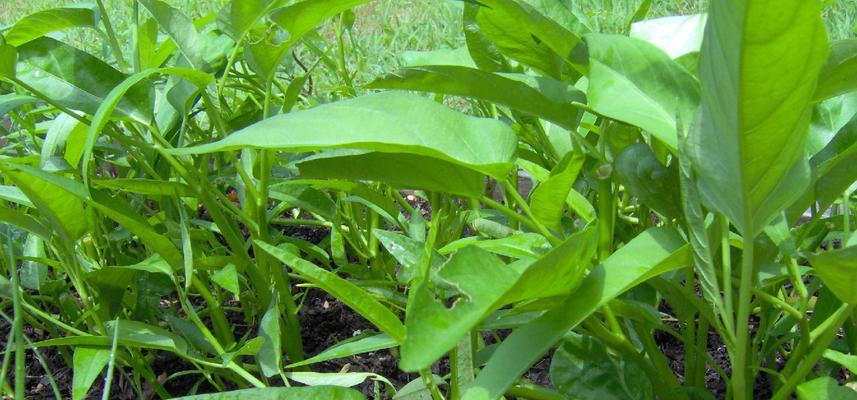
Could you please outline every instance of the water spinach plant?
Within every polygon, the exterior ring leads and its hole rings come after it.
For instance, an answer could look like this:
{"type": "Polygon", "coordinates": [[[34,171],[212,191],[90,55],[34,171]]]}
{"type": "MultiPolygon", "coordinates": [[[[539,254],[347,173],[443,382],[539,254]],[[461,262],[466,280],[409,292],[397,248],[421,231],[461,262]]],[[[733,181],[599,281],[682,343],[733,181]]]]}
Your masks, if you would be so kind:
{"type": "Polygon", "coordinates": [[[0,274],[0,307],[6,328],[2,367],[3,394],[22,399],[34,390],[27,376],[35,358],[55,398],[83,399],[93,389],[109,399],[121,381],[133,397],[332,399],[564,399],[857,398],[857,246],[851,200],[857,175],[857,41],[830,41],[822,17],[829,2],[798,0],[712,0],[705,14],[646,19],[652,1],[644,1],[621,33],[605,34],[566,3],[546,0],[484,0],[455,3],[464,25],[464,47],[403,54],[403,67],[361,83],[348,61],[357,55],[351,30],[367,0],[232,0],[216,14],[194,20],[161,0],[135,0],[127,44],[118,38],[115,18],[99,0],[93,5],[44,10],[20,19],[0,36],[0,106],[4,144],[0,158],[0,274]],[[321,351],[307,352],[302,314],[312,293],[321,293],[358,314],[371,328],[321,351]],[[331,360],[378,356],[389,354],[405,381],[371,371],[329,370],[331,360]],[[62,39],[67,32],[83,29],[103,41],[102,52],[87,52],[62,39]],[[549,362],[549,379],[534,383],[528,372],[536,362],[549,362]],[[72,369],[72,383],[57,382],[57,361],[72,369]]]}

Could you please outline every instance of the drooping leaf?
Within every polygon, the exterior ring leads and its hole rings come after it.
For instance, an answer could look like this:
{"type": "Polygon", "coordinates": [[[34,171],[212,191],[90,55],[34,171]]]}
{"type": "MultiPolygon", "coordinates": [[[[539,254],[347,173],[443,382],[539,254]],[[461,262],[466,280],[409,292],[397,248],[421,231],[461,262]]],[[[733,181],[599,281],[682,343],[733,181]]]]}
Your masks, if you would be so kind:
{"type": "Polygon", "coordinates": [[[827,40],[819,3],[797,0],[775,1],[752,1],[711,2],[699,67],[703,90],[701,115],[689,136],[687,153],[693,161],[702,195],[708,205],[726,215],[744,235],[755,236],[778,214],[801,195],[809,180],[809,169],[804,152],[810,113],[810,107],[819,71],[827,53],[827,40]]]}
{"type": "Polygon", "coordinates": [[[40,164],[40,168],[46,168],[52,157],[60,156],[71,166],[77,166],[83,153],[83,149],[85,142],[86,133],[89,128],[86,124],[66,114],[61,114],[52,122],[46,134],[42,148],[40,164]]]}
{"type": "MultiPolygon", "coordinates": [[[[92,55],[48,37],[40,37],[18,47],[17,78],[46,95],[58,103],[69,108],[93,114],[111,90],[126,78],[123,74],[92,55]]],[[[153,92],[151,86],[143,82],[129,89],[129,94],[116,106],[114,117],[131,119],[144,124],[148,123],[152,116],[153,92]]]]}
{"type": "MultiPolygon", "coordinates": [[[[0,117],[4,116],[9,112],[21,106],[29,104],[39,103],[42,100],[31,96],[9,93],[11,94],[0,95],[0,117]]],[[[2,76],[3,72],[0,72],[0,76],[2,76]]]]}
{"type": "Polygon", "coordinates": [[[276,387],[245,389],[226,392],[189,396],[176,398],[182,400],[293,400],[316,399],[341,400],[363,400],[366,398],[359,392],[350,388],[327,386],[317,386],[315,387],[276,387]]]}
{"type": "Polygon", "coordinates": [[[841,301],[851,304],[857,304],[857,271],[857,246],[851,246],[842,249],[826,251],[820,253],[816,255],[811,255],[809,258],[817,276],[821,278],[827,288],[837,296],[841,301]]]}
{"type": "Polygon", "coordinates": [[[637,143],[626,148],[619,155],[614,162],[615,170],[621,183],[641,202],[662,215],[671,218],[679,218],[682,214],[679,187],[679,175],[676,168],[668,168],[660,163],[647,144],[637,143]]]}
{"type": "Polygon", "coordinates": [[[340,150],[332,150],[303,160],[296,164],[300,172],[300,177],[310,179],[336,179],[360,181],[365,180],[382,182],[401,189],[420,189],[432,191],[441,191],[452,194],[470,197],[480,197],[484,188],[484,176],[478,172],[447,161],[422,155],[340,150]]]}
{"type": "Polygon", "coordinates": [[[585,47],[579,37],[538,12],[532,6],[511,0],[479,0],[474,18],[477,23],[481,34],[492,41],[505,55],[557,79],[567,76],[573,79],[586,69],[585,47]]]}
{"type": "Polygon", "coordinates": [[[292,44],[296,42],[313,29],[320,23],[326,19],[332,17],[360,4],[367,2],[369,0],[306,0],[274,10],[269,14],[269,18],[283,28],[289,35],[288,43],[292,44]]]}
{"type": "Polygon", "coordinates": [[[831,44],[829,55],[819,74],[819,79],[814,98],[815,101],[820,101],[846,93],[857,89],[857,39],[845,39],[836,41],[831,44]]]}
{"type": "Polygon", "coordinates": [[[73,360],[73,370],[72,399],[77,400],[81,400],[85,398],[95,379],[99,376],[109,360],[110,350],[103,348],[93,348],[80,346],[74,349],[73,360]]]}
{"type": "Polygon", "coordinates": [[[279,302],[276,294],[272,298],[270,303],[259,324],[259,336],[265,339],[261,349],[257,358],[263,374],[267,377],[271,377],[282,373],[282,349],[279,302]]]}
{"type": "Polygon", "coordinates": [[[398,342],[403,342],[405,329],[398,317],[386,307],[372,297],[368,292],[348,281],[341,278],[330,272],[320,268],[289,251],[281,249],[260,241],[255,241],[256,245],[287,265],[293,270],[335,297],[354,310],[398,342]]]}
{"type": "Polygon", "coordinates": [[[462,96],[489,101],[554,122],[568,129],[576,129],[580,111],[570,102],[585,102],[585,96],[572,86],[546,77],[534,78],[533,87],[524,81],[514,79],[510,76],[487,72],[477,69],[458,66],[434,65],[401,69],[394,73],[375,80],[366,87],[373,88],[412,90],[462,96]],[[550,92],[562,92],[564,87],[564,92],[557,95],[550,92]]]}
{"type": "Polygon", "coordinates": [[[214,143],[173,150],[177,154],[197,154],[246,148],[273,149],[288,151],[311,151],[336,148],[346,148],[386,152],[396,152],[437,158],[497,177],[503,177],[511,168],[511,162],[516,146],[515,134],[509,127],[498,121],[469,117],[451,110],[423,97],[401,93],[385,92],[316,107],[308,110],[275,116],[250,126],[214,143]]]}
{"type": "Polygon", "coordinates": [[[650,278],[689,265],[689,252],[678,233],[670,228],[651,228],[638,236],[605,260],[603,264],[593,269],[580,284],[578,290],[569,296],[558,306],[516,330],[497,348],[473,384],[465,393],[464,400],[497,399],[547,350],[572,328],[605,304],[627,290],[650,278]]]}
{"type": "Polygon", "coordinates": [[[50,33],[71,28],[88,28],[97,29],[98,19],[91,5],[80,7],[70,7],[46,9],[26,16],[16,21],[14,25],[5,33],[6,42],[13,46],[19,46],[50,33]]]}
{"type": "Polygon", "coordinates": [[[599,114],[642,128],[674,151],[677,147],[677,121],[685,123],[694,120],[699,103],[699,85],[694,76],[674,61],[665,53],[653,45],[641,40],[618,35],[590,34],[585,37],[589,53],[589,85],[587,93],[589,104],[599,114]]]}
{"type": "Polygon", "coordinates": [[[60,183],[47,180],[35,179],[29,174],[20,170],[20,166],[8,164],[4,164],[0,166],[0,171],[14,182],[16,186],[20,189],[50,223],[63,239],[74,242],[88,231],[88,224],[85,218],[84,204],[82,200],[70,192],[60,183]]]}

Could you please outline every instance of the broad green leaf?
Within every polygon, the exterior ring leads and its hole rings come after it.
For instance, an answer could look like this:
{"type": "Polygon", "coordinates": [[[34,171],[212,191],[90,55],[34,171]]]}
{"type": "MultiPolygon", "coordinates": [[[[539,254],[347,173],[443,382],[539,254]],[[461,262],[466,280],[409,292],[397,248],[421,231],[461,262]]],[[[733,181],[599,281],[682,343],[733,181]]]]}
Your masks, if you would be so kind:
{"type": "Polygon", "coordinates": [[[631,363],[626,363],[625,368],[619,368],[610,357],[606,346],[596,338],[591,336],[572,333],[568,335],[553,355],[550,367],[551,381],[559,392],[571,398],[600,399],[633,399],[638,400],[653,399],[652,384],[643,374],[643,381],[645,387],[629,387],[630,382],[625,382],[619,371],[626,371],[631,370],[642,375],[642,371],[631,363]]]}
{"type": "Polygon", "coordinates": [[[270,303],[259,324],[259,336],[264,338],[265,342],[262,347],[257,358],[263,374],[267,377],[271,377],[276,375],[282,373],[282,350],[279,303],[278,296],[275,294],[272,298],[270,303]]]}
{"type": "Polygon", "coordinates": [[[828,376],[824,376],[803,383],[798,386],[796,391],[799,400],[853,400],[857,399],[857,391],[847,386],[840,386],[836,379],[828,376]]]}
{"type": "Polygon", "coordinates": [[[438,272],[437,277],[458,292],[453,299],[445,299],[453,305],[448,306],[438,300],[425,285],[418,286],[408,307],[406,320],[407,336],[401,348],[402,352],[400,368],[406,371],[417,371],[429,366],[457,344],[459,340],[471,330],[491,312],[505,304],[526,300],[567,294],[578,285],[595,250],[595,230],[591,228],[574,235],[533,263],[528,260],[507,265],[496,256],[477,247],[465,247],[454,254],[438,272]]]}
{"type": "Polygon", "coordinates": [[[829,349],[824,351],[824,357],[829,360],[833,361],[841,365],[847,369],[853,374],[857,374],[857,355],[853,355],[845,354],[835,350],[829,349]]]}
{"type": "Polygon", "coordinates": [[[484,239],[478,236],[471,236],[462,238],[450,243],[437,251],[442,255],[450,254],[466,246],[475,246],[496,254],[503,256],[518,258],[538,258],[550,249],[550,245],[543,235],[535,233],[531,233],[516,233],[506,237],[497,239],[484,239]]]}
{"type": "Polygon", "coordinates": [[[633,23],[630,32],[630,36],[647,41],[661,49],[674,59],[692,53],[699,52],[703,39],[706,20],[706,14],[695,14],[691,15],[672,16],[646,20],[633,23]]]}
{"type": "Polygon", "coordinates": [[[372,297],[368,292],[352,283],[303,259],[291,252],[259,241],[255,241],[256,245],[287,265],[293,270],[312,283],[318,286],[354,310],[398,342],[403,342],[405,334],[405,329],[398,317],[386,307],[372,297]]]}
{"type": "Polygon", "coordinates": [[[857,246],[852,246],[841,249],[826,251],[820,253],[816,255],[810,255],[809,259],[814,269],[816,275],[821,278],[827,288],[837,296],[841,301],[851,304],[857,304],[857,262],[857,246]]]}
{"type": "Polygon", "coordinates": [[[528,4],[519,3],[513,0],[479,0],[474,18],[482,35],[489,39],[507,56],[557,79],[567,76],[573,79],[579,76],[585,69],[586,60],[582,58],[585,53],[584,45],[580,38],[557,23],[541,14],[528,4]]]}
{"type": "Polygon", "coordinates": [[[204,61],[204,44],[201,35],[197,32],[192,20],[179,10],[160,0],[138,0],[141,5],[148,10],[152,17],[157,21],[161,28],[176,44],[178,48],[193,68],[200,70],[205,70],[207,66],[204,61]]]}
{"type": "Polygon", "coordinates": [[[51,231],[38,220],[26,214],[20,209],[13,209],[10,207],[0,207],[0,221],[4,222],[22,229],[32,234],[36,235],[45,240],[50,240],[51,236],[51,231]]]}
{"type": "Polygon", "coordinates": [[[30,200],[64,240],[73,243],[88,231],[88,224],[85,218],[84,203],[79,197],[68,191],[61,181],[56,182],[42,179],[35,179],[32,175],[20,169],[24,166],[9,164],[0,165],[0,171],[14,183],[30,200]]]}
{"type": "Polygon", "coordinates": [[[83,153],[83,149],[86,136],[89,126],[75,118],[66,114],[61,114],[54,119],[47,131],[43,144],[41,154],[40,167],[44,169],[52,157],[61,156],[71,166],[77,166],[83,153]]]}
{"type": "Polygon", "coordinates": [[[350,388],[317,386],[318,387],[276,387],[245,389],[226,392],[189,396],[176,398],[182,400],[298,400],[315,399],[338,400],[363,400],[366,398],[359,392],[350,388]]]}
{"type": "Polygon", "coordinates": [[[661,164],[648,145],[637,143],[626,148],[617,157],[614,164],[620,182],[641,202],[667,218],[678,218],[682,216],[679,186],[679,176],[677,168],[668,168],[661,164]]]}
{"type": "Polygon", "coordinates": [[[237,297],[240,293],[239,278],[235,265],[231,263],[212,275],[211,280],[237,297]]]}
{"type": "Polygon", "coordinates": [[[830,142],[838,132],[850,122],[857,113],[857,92],[852,92],[847,94],[835,97],[821,102],[814,105],[812,118],[807,146],[808,153],[813,156],[830,143],[830,142]]]}
{"type": "Polygon", "coordinates": [[[288,42],[283,41],[278,37],[279,32],[259,29],[258,33],[256,30],[250,32],[245,47],[244,55],[249,65],[263,80],[267,85],[271,82],[286,53],[290,48],[288,42]]]}
{"type": "Polygon", "coordinates": [[[20,188],[13,186],[8,186],[2,185],[0,188],[0,199],[14,203],[26,207],[35,208],[35,205],[29,200],[24,192],[20,188]]]}
{"type": "Polygon", "coordinates": [[[460,338],[476,326],[480,320],[493,310],[495,304],[506,291],[513,285],[520,273],[504,263],[496,256],[476,247],[465,247],[453,255],[449,260],[438,272],[439,278],[455,286],[459,292],[454,299],[446,300],[454,302],[448,307],[432,293],[430,288],[423,282],[417,284],[409,302],[406,317],[407,336],[401,347],[402,357],[399,366],[403,371],[418,371],[428,367],[456,345],[460,338]]]}
{"type": "Polygon", "coordinates": [[[483,192],[485,183],[483,174],[447,161],[422,155],[342,150],[333,150],[324,152],[301,161],[296,164],[300,172],[299,177],[310,179],[330,179],[379,181],[401,189],[419,189],[442,192],[469,197],[479,197],[483,192]]]}
{"type": "MultiPolygon", "coordinates": [[[[0,95],[0,117],[5,116],[10,111],[24,105],[38,103],[42,101],[37,98],[25,95],[10,93],[11,94],[0,95]]],[[[0,76],[3,76],[2,72],[0,72],[0,76]]]]}
{"type": "Polygon", "coordinates": [[[476,64],[471,57],[466,46],[453,49],[440,49],[425,51],[406,51],[402,53],[402,65],[406,67],[429,66],[436,66],[440,65],[451,66],[456,66],[472,68],[476,68],[476,64]]]}
{"type": "Polygon", "coordinates": [[[243,36],[264,17],[267,12],[276,7],[278,7],[285,1],[281,0],[231,0],[218,12],[217,21],[218,27],[224,31],[237,41],[243,36]]]}
{"type": "Polygon", "coordinates": [[[857,160],[857,118],[843,127],[825,147],[810,159],[810,163],[813,170],[814,184],[814,200],[820,202],[821,208],[825,209],[841,196],[857,179],[857,172],[852,167],[857,160]]]}
{"type": "MultiPolygon", "coordinates": [[[[24,288],[39,290],[47,279],[48,273],[48,266],[40,262],[28,260],[22,263],[19,276],[20,284],[24,288]]],[[[26,257],[45,259],[46,255],[44,244],[44,240],[36,235],[28,235],[24,243],[23,255],[26,257]]]]}
{"type": "Polygon", "coordinates": [[[350,387],[358,385],[368,379],[379,381],[386,383],[390,386],[393,386],[387,379],[377,374],[369,372],[351,372],[329,373],[307,372],[291,372],[285,374],[289,379],[308,386],[328,386],[350,387]]]}
{"type": "MultiPolygon", "coordinates": [[[[48,37],[41,37],[18,47],[17,78],[63,106],[93,115],[111,90],[127,77],[123,74],[92,55],[48,37]]],[[[148,123],[152,117],[153,92],[150,84],[143,82],[128,89],[129,94],[116,106],[113,116],[137,121],[144,124],[148,123]]]]}
{"type": "Polygon", "coordinates": [[[678,233],[670,228],[651,228],[638,236],[614,253],[587,275],[579,285],[579,289],[567,297],[561,304],[529,323],[515,330],[495,351],[472,385],[465,393],[464,400],[498,399],[515,381],[525,371],[572,328],[601,307],[627,290],[650,278],[689,265],[689,251],[678,233]]]}
{"type": "Polygon", "coordinates": [[[286,368],[294,368],[330,360],[348,357],[358,354],[373,352],[380,350],[387,349],[397,346],[397,342],[384,333],[378,335],[361,338],[357,340],[341,343],[327,349],[317,355],[300,362],[287,365],[286,368]]]}
{"type": "Polygon", "coordinates": [[[11,78],[16,77],[16,64],[18,56],[16,47],[5,43],[5,42],[0,35],[0,77],[11,78]]]}
{"type": "Polygon", "coordinates": [[[288,43],[292,44],[296,42],[306,34],[310,32],[317,25],[326,19],[337,15],[356,6],[367,2],[369,0],[305,0],[274,10],[269,14],[269,18],[283,28],[289,35],[288,43]]]}
{"type": "Polygon", "coordinates": [[[813,1],[791,0],[741,0],[711,3],[699,67],[703,90],[701,114],[689,136],[687,153],[693,162],[702,195],[708,205],[726,215],[744,235],[755,236],[777,215],[801,195],[809,180],[809,170],[805,155],[805,145],[810,116],[810,103],[815,90],[818,73],[827,54],[827,39],[821,14],[821,4],[813,1]]]}
{"type": "Polygon", "coordinates": [[[97,179],[92,182],[93,186],[100,188],[105,188],[123,192],[141,194],[150,196],[193,197],[196,195],[192,188],[186,184],[181,182],[136,178],[116,178],[114,179],[97,179]]]}
{"type": "Polygon", "coordinates": [[[694,120],[699,103],[699,85],[695,77],[654,45],[641,40],[618,35],[590,34],[585,37],[589,53],[589,81],[587,93],[589,104],[596,113],[642,128],[674,151],[677,149],[677,122],[685,123],[694,120]]]}
{"type": "Polygon", "coordinates": [[[155,254],[135,264],[118,266],[109,266],[104,268],[111,269],[120,269],[140,271],[156,274],[162,274],[172,279],[173,275],[172,267],[159,255],[155,254]]]}
{"type": "Polygon", "coordinates": [[[466,116],[420,96],[402,93],[384,92],[316,107],[308,110],[279,115],[262,121],[230,135],[224,139],[214,143],[174,150],[175,154],[197,154],[246,148],[269,149],[298,152],[337,148],[347,148],[394,153],[395,152],[432,157],[467,167],[500,178],[510,171],[517,142],[514,132],[502,122],[466,116]]]}
{"type": "Polygon", "coordinates": [[[493,102],[532,115],[554,122],[568,129],[576,129],[580,111],[571,102],[585,103],[585,96],[571,85],[544,77],[534,78],[534,87],[524,81],[513,79],[511,77],[467,67],[455,66],[433,65],[420,67],[404,68],[394,73],[378,79],[366,86],[370,88],[412,90],[462,96],[493,102]],[[546,88],[557,89],[553,92],[565,91],[557,95],[547,92],[546,88]]]}
{"type": "Polygon", "coordinates": [[[18,20],[5,34],[5,38],[8,44],[15,46],[19,46],[49,33],[67,29],[80,27],[97,29],[98,19],[92,6],[72,7],[46,9],[26,16],[18,20]]]}
{"type": "Polygon", "coordinates": [[[81,347],[74,348],[73,361],[73,370],[72,399],[77,400],[81,400],[85,398],[91,386],[107,364],[110,354],[110,349],[81,347]]]}
{"type": "Polygon", "coordinates": [[[556,232],[562,232],[562,218],[566,199],[574,183],[577,179],[586,157],[581,151],[573,151],[566,154],[554,168],[547,179],[540,183],[533,191],[529,199],[530,207],[535,219],[556,232]]]}
{"type": "Polygon", "coordinates": [[[836,41],[831,44],[830,51],[826,63],[822,66],[819,76],[818,85],[815,92],[814,100],[819,101],[852,91],[857,89],[857,39],[845,39],[836,41]]]}

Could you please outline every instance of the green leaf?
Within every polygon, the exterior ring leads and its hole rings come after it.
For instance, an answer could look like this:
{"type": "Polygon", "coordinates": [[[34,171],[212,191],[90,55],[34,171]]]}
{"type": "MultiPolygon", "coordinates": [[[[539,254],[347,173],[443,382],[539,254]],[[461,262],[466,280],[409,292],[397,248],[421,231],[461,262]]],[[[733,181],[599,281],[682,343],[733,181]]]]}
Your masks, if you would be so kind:
{"type": "Polygon", "coordinates": [[[352,372],[330,373],[306,372],[293,372],[285,374],[289,379],[309,386],[322,386],[327,385],[343,387],[350,387],[358,385],[368,379],[384,382],[391,386],[391,384],[383,377],[377,374],[369,372],[352,372]]]}
{"type": "Polygon", "coordinates": [[[194,26],[193,21],[179,10],[160,0],[139,0],[140,4],[149,11],[153,18],[157,21],[161,28],[175,43],[182,54],[194,69],[205,70],[209,67],[205,63],[204,46],[203,39],[194,26]]]}
{"type": "Polygon", "coordinates": [[[857,291],[854,290],[857,285],[857,246],[851,246],[842,249],[826,251],[820,253],[816,255],[810,255],[809,259],[814,269],[816,275],[821,278],[827,288],[837,296],[841,301],[851,304],[857,304],[857,291]]]}
{"type": "Polygon", "coordinates": [[[263,374],[267,377],[271,377],[282,373],[282,351],[279,302],[276,292],[270,303],[259,324],[259,336],[264,338],[265,342],[261,349],[257,358],[263,374]]]}
{"type": "Polygon", "coordinates": [[[92,5],[86,6],[46,9],[26,16],[18,20],[5,34],[6,42],[13,46],[19,46],[49,33],[67,29],[80,27],[97,29],[98,19],[92,5]]]}
{"type": "Polygon", "coordinates": [[[379,78],[366,86],[370,88],[412,90],[462,96],[489,101],[557,123],[567,129],[576,129],[580,111],[571,102],[585,103],[585,96],[571,85],[545,77],[533,77],[532,83],[506,76],[477,69],[458,66],[434,65],[401,69],[395,73],[379,78]],[[546,89],[554,89],[551,94],[546,89]]]}
{"type": "Polygon", "coordinates": [[[551,172],[549,177],[538,185],[533,191],[529,199],[530,207],[535,219],[556,232],[563,232],[561,223],[566,199],[574,183],[577,179],[586,157],[584,153],[579,151],[568,152],[557,164],[551,172]]]}
{"type": "Polygon", "coordinates": [[[771,0],[755,1],[741,0],[725,2],[712,2],[699,67],[703,90],[701,115],[688,138],[688,156],[692,159],[702,195],[708,205],[726,215],[744,235],[755,236],[777,215],[800,196],[809,181],[809,170],[805,155],[805,145],[810,116],[810,106],[820,68],[827,53],[827,38],[821,14],[821,3],[798,0],[771,0]]]}
{"type": "Polygon", "coordinates": [[[822,67],[818,77],[819,77],[818,85],[815,92],[814,101],[820,101],[846,93],[857,89],[857,39],[845,39],[836,41],[831,44],[830,51],[826,62],[822,67]]]}
{"type": "Polygon", "coordinates": [[[585,46],[578,36],[540,13],[527,4],[519,3],[513,0],[481,0],[476,3],[474,20],[478,23],[480,33],[493,42],[501,52],[513,59],[529,66],[557,79],[567,76],[573,81],[585,68],[585,46]]]}
{"type": "Polygon", "coordinates": [[[344,342],[331,347],[312,357],[300,362],[287,365],[286,368],[294,368],[326,361],[336,359],[349,357],[358,354],[373,352],[380,350],[387,349],[397,346],[397,342],[384,333],[378,335],[361,338],[357,340],[344,342]]]}
{"type": "Polygon", "coordinates": [[[194,147],[172,150],[177,154],[197,154],[246,148],[271,149],[296,152],[338,148],[346,148],[385,152],[394,152],[431,157],[463,166],[500,178],[511,169],[517,142],[514,132],[502,122],[466,116],[418,95],[390,92],[384,92],[329,104],[302,111],[272,117],[232,134],[217,142],[194,147]]]}
{"type": "MultiPolygon", "coordinates": [[[[10,93],[11,94],[0,95],[0,117],[5,116],[10,111],[24,105],[38,103],[42,101],[37,98],[25,95],[10,93]]],[[[3,72],[0,72],[0,76],[2,76],[3,72]]],[[[0,53],[0,57],[2,57],[2,53],[0,53]]]]}
{"type": "Polygon", "coordinates": [[[798,386],[796,391],[799,400],[853,400],[857,399],[857,391],[846,386],[840,386],[836,379],[828,376],[824,376],[803,383],[798,386]]]}
{"type": "Polygon", "coordinates": [[[239,278],[235,265],[231,263],[212,275],[211,280],[218,285],[236,296],[240,295],[239,278]]]}
{"type": "MultiPolygon", "coordinates": [[[[18,47],[17,78],[63,106],[93,115],[111,90],[125,80],[126,76],[92,55],[48,37],[41,37],[18,47]]],[[[129,89],[129,94],[116,107],[114,117],[134,120],[147,125],[152,117],[153,92],[151,85],[144,82],[129,89]]]]}
{"type": "Polygon", "coordinates": [[[853,355],[845,354],[835,350],[829,349],[824,352],[825,358],[841,365],[847,369],[853,374],[857,374],[857,355],[853,355]]]}
{"type": "Polygon", "coordinates": [[[17,187],[13,186],[4,186],[0,186],[0,199],[14,203],[26,207],[35,208],[35,205],[28,199],[26,195],[22,190],[17,187]]]}
{"type": "Polygon", "coordinates": [[[630,32],[631,37],[644,40],[656,46],[668,54],[671,58],[675,59],[688,54],[699,52],[703,41],[706,18],[706,14],[695,14],[689,15],[671,16],[641,21],[632,24],[630,32]]]}
{"type": "MultiPolygon", "coordinates": [[[[76,241],[88,231],[88,224],[85,218],[84,203],[79,197],[68,191],[62,181],[53,181],[33,178],[33,175],[21,170],[23,166],[10,164],[4,164],[0,166],[0,171],[14,183],[29,199],[50,223],[63,239],[71,243],[76,241]]],[[[65,179],[58,176],[57,179],[65,179]]]]}
{"type": "Polygon", "coordinates": [[[601,307],[627,290],[652,277],[689,265],[689,252],[679,234],[672,228],[651,228],[638,236],[615,252],[586,276],[577,291],[568,296],[561,304],[529,323],[515,330],[495,351],[470,388],[465,393],[464,400],[497,399],[546,351],[572,328],[601,307]]]}
{"type": "Polygon", "coordinates": [[[281,0],[230,0],[219,12],[217,18],[218,27],[237,41],[243,36],[255,25],[272,9],[281,5],[285,1],[281,0]]]}
{"type": "Polygon", "coordinates": [[[466,246],[475,246],[496,254],[503,256],[518,258],[537,258],[541,256],[550,249],[550,245],[543,235],[535,233],[516,233],[506,237],[497,239],[484,239],[478,236],[470,236],[459,239],[450,243],[437,251],[442,255],[450,254],[466,246]]]}
{"type": "Polygon", "coordinates": [[[356,6],[367,2],[369,0],[304,0],[291,5],[274,10],[269,14],[269,18],[284,29],[289,35],[289,40],[290,45],[295,43],[312,30],[320,23],[326,19],[339,14],[356,6]]]}
{"type": "MultiPolygon", "coordinates": [[[[25,288],[39,290],[47,280],[48,272],[48,266],[42,263],[35,261],[28,260],[23,262],[20,271],[20,285],[25,288]]],[[[44,240],[36,235],[27,235],[24,245],[23,254],[25,257],[38,258],[44,259],[46,256],[44,244],[44,240]]]]}
{"type": "Polygon", "coordinates": [[[682,216],[678,169],[674,168],[668,168],[661,164],[649,146],[641,142],[627,147],[618,155],[614,163],[616,172],[621,183],[636,197],[644,204],[667,218],[678,218],[682,216]]]}
{"type": "Polygon", "coordinates": [[[256,245],[287,265],[296,272],[312,283],[318,286],[357,312],[399,343],[404,340],[405,330],[399,318],[386,307],[376,300],[366,291],[350,282],[343,279],[328,271],[324,270],[288,251],[281,249],[260,241],[255,241],[256,245]]]}
{"type": "Polygon", "coordinates": [[[479,197],[484,189],[485,182],[482,174],[447,161],[421,155],[355,151],[351,150],[335,150],[325,152],[305,159],[297,163],[301,178],[314,179],[338,179],[359,181],[364,180],[382,182],[401,189],[419,189],[442,192],[469,197],[479,197]]]}
{"type": "Polygon", "coordinates": [[[124,192],[140,194],[151,196],[186,197],[194,197],[196,194],[191,187],[186,184],[181,182],[136,178],[115,178],[113,179],[96,179],[92,183],[95,187],[111,189],[124,192]]]}
{"type": "Polygon", "coordinates": [[[18,56],[17,49],[13,46],[6,44],[4,40],[0,36],[0,77],[12,78],[16,77],[16,64],[18,56]]]}
{"type": "Polygon", "coordinates": [[[86,135],[89,126],[75,118],[67,114],[60,114],[53,121],[48,129],[42,146],[40,167],[45,169],[52,157],[61,156],[71,166],[77,166],[83,153],[86,135]]]}
{"type": "Polygon", "coordinates": [[[631,370],[641,374],[639,367],[634,367],[632,363],[627,363],[626,368],[619,369],[610,357],[605,345],[595,337],[570,333],[554,353],[550,367],[551,381],[559,392],[571,398],[604,399],[633,399],[638,400],[653,399],[652,384],[644,375],[641,381],[645,382],[644,387],[629,387],[618,372],[631,370]]]}
{"type": "Polygon", "coordinates": [[[81,400],[85,398],[90,388],[95,380],[101,373],[108,361],[110,356],[110,349],[81,347],[74,348],[73,361],[73,371],[72,398],[75,400],[81,400]]]}
{"type": "Polygon", "coordinates": [[[674,61],[665,53],[653,45],[641,40],[618,35],[590,34],[585,37],[589,52],[589,86],[587,92],[589,104],[596,113],[642,128],[674,151],[677,149],[677,122],[686,123],[694,119],[699,103],[699,85],[694,76],[674,61]]]}
{"type": "Polygon", "coordinates": [[[437,299],[425,284],[418,285],[408,306],[406,319],[407,337],[401,348],[402,354],[400,368],[405,371],[417,371],[428,367],[445,353],[455,347],[458,341],[490,313],[507,303],[566,294],[578,285],[595,250],[595,231],[591,228],[574,235],[535,262],[528,260],[507,265],[496,256],[477,247],[465,247],[455,253],[437,273],[438,279],[458,292],[450,299],[437,299]],[[449,307],[440,301],[453,302],[449,307]]]}
{"type": "Polygon", "coordinates": [[[366,398],[359,392],[350,388],[317,386],[318,387],[276,387],[245,389],[218,393],[189,396],[176,398],[182,400],[297,400],[316,399],[339,400],[363,400],[366,398]]]}

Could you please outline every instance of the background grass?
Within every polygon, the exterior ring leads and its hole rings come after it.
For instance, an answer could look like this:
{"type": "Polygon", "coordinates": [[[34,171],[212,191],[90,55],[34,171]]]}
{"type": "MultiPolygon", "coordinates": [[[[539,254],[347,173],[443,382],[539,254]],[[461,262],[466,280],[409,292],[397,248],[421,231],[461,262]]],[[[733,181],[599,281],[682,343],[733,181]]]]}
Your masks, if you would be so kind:
{"type": "MultiPolygon", "coordinates": [[[[356,72],[356,82],[363,82],[398,67],[401,54],[407,50],[424,50],[459,47],[464,43],[460,17],[460,0],[377,0],[356,9],[356,19],[352,34],[351,70],[356,72]]],[[[574,10],[590,19],[593,26],[604,32],[616,32],[621,31],[642,0],[566,0],[574,10]]],[[[854,30],[857,19],[857,0],[831,0],[826,10],[826,17],[831,37],[835,39],[857,37],[854,30]]],[[[73,4],[79,2],[74,0],[0,0],[0,27],[12,24],[20,17],[39,10],[73,4]]],[[[649,13],[649,17],[702,12],[708,0],[655,0],[649,13]]],[[[129,28],[133,10],[131,0],[105,0],[106,6],[112,10],[111,18],[123,43],[129,43],[129,28]]],[[[227,0],[165,0],[196,19],[218,11],[227,0]]],[[[89,51],[96,50],[90,47],[103,45],[104,41],[96,40],[91,31],[73,31],[68,39],[89,51]]]]}

